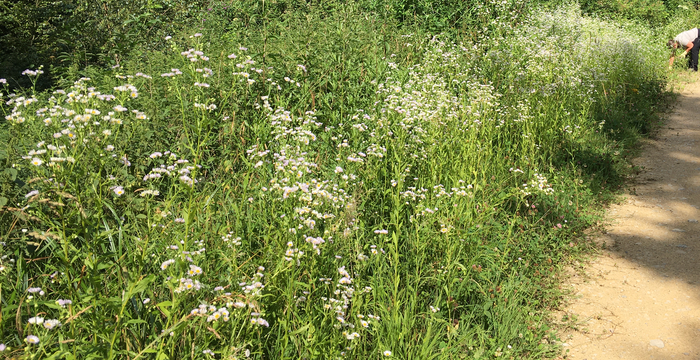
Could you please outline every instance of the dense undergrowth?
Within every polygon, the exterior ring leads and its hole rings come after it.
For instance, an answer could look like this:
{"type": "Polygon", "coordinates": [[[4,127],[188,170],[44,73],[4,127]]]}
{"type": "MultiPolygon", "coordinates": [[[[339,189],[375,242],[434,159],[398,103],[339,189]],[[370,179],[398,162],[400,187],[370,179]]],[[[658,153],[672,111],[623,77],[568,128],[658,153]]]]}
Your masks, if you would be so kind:
{"type": "MultiPolygon", "coordinates": [[[[613,198],[633,170],[627,160],[638,138],[651,131],[666,100],[663,42],[645,26],[582,17],[576,5],[512,16],[519,2],[491,3],[498,14],[489,28],[472,37],[432,34],[420,27],[403,26],[360,7],[312,8],[256,19],[227,4],[214,4],[197,30],[165,39],[165,50],[138,51],[110,69],[88,68],[60,90],[3,94],[3,169],[0,263],[0,340],[6,347],[2,355],[41,358],[262,358],[523,358],[536,359],[556,356],[561,351],[547,321],[547,311],[558,305],[557,274],[570,258],[590,247],[580,235],[596,221],[599,205],[613,198]]],[[[41,72],[29,71],[25,74],[34,83],[41,72]]]]}

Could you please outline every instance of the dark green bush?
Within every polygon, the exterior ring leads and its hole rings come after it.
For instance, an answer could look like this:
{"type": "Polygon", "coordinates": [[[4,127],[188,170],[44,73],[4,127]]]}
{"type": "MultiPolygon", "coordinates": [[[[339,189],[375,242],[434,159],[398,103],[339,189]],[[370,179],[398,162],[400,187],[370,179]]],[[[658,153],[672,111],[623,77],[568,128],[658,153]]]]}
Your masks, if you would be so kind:
{"type": "Polygon", "coordinates": [[[152,49],[161,46],[164,35],[175,33],[184,26],[191,26],[198,18],[207,1],[203,0],[139,0],[131,1],[107,0],[91,1],[69,0],[52,1],[46,0],[1,0],[0,8],[0,77],[7,78],[10,86],[28,87],[28,79],[19,75],[25,68],[36,68],[43,65],[47,74],[37,85],[41,88],[50,86],[55,79],[62,76],[71,68],[78,69],[93,65],[103,66],[120,62],[121,56],[127,54],[138,44],[143,47],[152,49]]]}
{"type": "Polygon", "coordinates": [[[579,2],[583,11],[593,15],[616,19],[623,19],[643,21],[654,27],[666,24],[678,11],[684,12],[697,7],[698,1],[678,0],[581,0],[579,2]]]}

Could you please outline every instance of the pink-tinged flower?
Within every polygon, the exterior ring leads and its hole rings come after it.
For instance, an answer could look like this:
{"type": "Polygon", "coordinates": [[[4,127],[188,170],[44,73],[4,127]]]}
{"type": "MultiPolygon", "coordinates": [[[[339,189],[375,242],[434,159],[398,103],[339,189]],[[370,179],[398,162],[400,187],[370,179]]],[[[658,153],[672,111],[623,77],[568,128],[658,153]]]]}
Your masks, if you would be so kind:
{"type": "Polygon", "coordinates": [[[70,300],[62,299],[58,299],[56,302],[58,305],[64,308],[68,305],[72,304],[72,301],[70,300]]]}

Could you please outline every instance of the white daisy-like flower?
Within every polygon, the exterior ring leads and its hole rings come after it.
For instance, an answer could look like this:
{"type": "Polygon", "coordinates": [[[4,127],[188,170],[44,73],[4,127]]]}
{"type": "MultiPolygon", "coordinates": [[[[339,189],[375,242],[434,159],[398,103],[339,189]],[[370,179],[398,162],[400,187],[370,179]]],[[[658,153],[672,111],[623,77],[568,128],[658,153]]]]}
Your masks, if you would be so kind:
{"type": "Polygon", "coordinates": [[[119,196],[123,195],[125,191],[124,190],[122,186],[117,186],[113,188],[114,193],[118,196],[119,196]]]}
{"type": "Polygon", "coordinates": [[[51,320],[46,320],[43,325],[46,329],[51,330],[57,327],[61,326],[61,322],[59,320],[55,319],[49,319],[51,320]]]}
{"type": "Polygon", "coordinates": [[[194,276],[202,274],[202,270],[201,268],[194,265],[189,265],[190,269],[188,272],[189,275],[194,276]]]}
{"type": "Polygon", "coordinates": [[[38,325],[43,323],[44,322],[44,318],[42,317],[36,316],[38,317],[33,317],[28,319],[28,323],[30,324],[34,324],[38,325]]]}
{"type": "Polygon", "coordinates": [[[166,270],[171,264],[175,263],[175,260],[173,259],[169,259],[161,264],[161,270],[166,270]]]}

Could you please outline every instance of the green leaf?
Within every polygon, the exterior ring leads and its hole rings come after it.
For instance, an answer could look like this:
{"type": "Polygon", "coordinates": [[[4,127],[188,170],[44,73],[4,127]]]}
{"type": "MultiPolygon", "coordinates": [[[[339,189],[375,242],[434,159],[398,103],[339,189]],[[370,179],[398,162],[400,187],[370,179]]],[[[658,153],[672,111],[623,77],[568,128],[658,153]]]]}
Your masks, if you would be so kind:
{"type": "Polygon", "coordinates": [[[173,305],[171,301],[166,301],[159,303],[156,306],[167,316],[165,317],[170,317],[170,311],[168,308],[172,307],[172,305],[173,305]]]}
{"type": "Polygon", "coordinates": [[[60,350],[45,359],[49,360],[63,358],[67,358],[66,355],[70,355],[70,354],[60,350]]]}
{"type": "Polygon", "coordinates": [[[299,329],[294,331],[290,334],[295,335],[296,335],[306,331],[309,328],[310,324],[307,324],[299,329]]]}
{"type": "Polygon", "coordinates": [[[0,208],[6,205],[8,201],[9,200],[5,197],[0,197],[0,208]]]}
{"type": "Polygon", "coordinates": [[[13,168],[6,168],[4,171],[5,174],[9,175],[11,181],[15,181],[15,180],[17,177],[18,173],[17,169],[13,168]]]}
{"type": "Polygon", "coordinates": [[[150,284],[152,282],[155,280],[155,275],[152,274],[142,279],[133,286],[129,291],[130,296],[128,297],[131,297],[131,295],[143,292],[150,284]]]}

